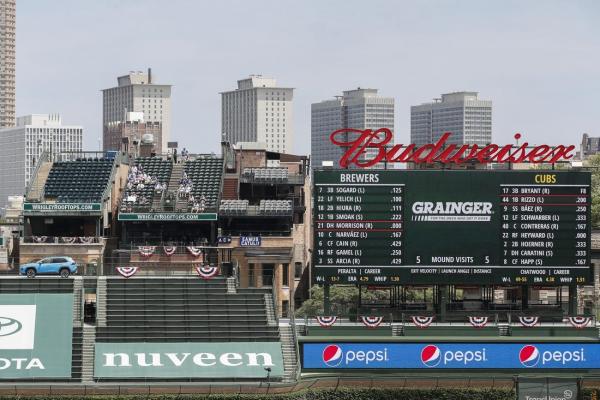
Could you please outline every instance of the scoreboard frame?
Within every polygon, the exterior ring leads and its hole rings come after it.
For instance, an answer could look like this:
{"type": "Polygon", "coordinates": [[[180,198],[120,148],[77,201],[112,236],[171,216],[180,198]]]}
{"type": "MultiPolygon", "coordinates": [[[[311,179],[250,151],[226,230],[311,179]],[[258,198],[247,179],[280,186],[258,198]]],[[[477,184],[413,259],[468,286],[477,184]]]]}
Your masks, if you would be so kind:
{"type": "Polygon", "coordinates": [[[590,284],[592,280],[591,259],[591,173],[587,171],[561,170],[382,170],[315,169],[313,176],[313,203],[312,212],[313,244],[312,263],[314,284],[397,285],[421,285],[452,284],[560,286],[590,284]]]}

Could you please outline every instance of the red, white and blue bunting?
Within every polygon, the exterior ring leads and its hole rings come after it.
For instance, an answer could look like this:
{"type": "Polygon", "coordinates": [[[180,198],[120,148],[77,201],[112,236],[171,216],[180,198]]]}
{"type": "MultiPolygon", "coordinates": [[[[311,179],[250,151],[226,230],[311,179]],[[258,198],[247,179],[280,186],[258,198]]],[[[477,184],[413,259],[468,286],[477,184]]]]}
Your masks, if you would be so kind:
{"type": "Polygon", "coordinates": [[[165,255],[170,256],[174,254],[176,252],[177,248],[176,246],[164,246],[163,249],[165,255]]]}
{"type": "Polygon", "coordinates": [[[426,328],[430,326],[434,320],[434,316],[412,316],[412,321],[414,325],[420,328],[426,328]]]}
{"type": "Polygon", "coordinates": [[[200,278],[207,280],[212,278],[217,275],[218,271],[218,267],[214,266],[198,266],[197,265],[196,270],[200,278]]]}
{"type": "Polygon", "coordinates": [[[377,328],[383,321],[383,317],[381,316],[361,316],[361,320],[363,324],[369,328],[377,328]]]}
{"type": "Polygon", "coordinates": [[[519,316],[519,323],[524,327],[530,327],[528,328],[535,327],[539,322],[539,317],[537,316],[519,316]]]}
{"type": "Polygon", "coordinates": [[[567,317],[568,320],[570,324],[574,327],[579,329],[584,328],[590,325],[592,321],[592,317],[588,317],[578,316],[580,317],[574,316],[576,317],[567,317]]]}
{"type": "Polygon", "coordinates": [[[202,247],[188,246],[186,247],[188,251],[192,256],[197,257],[201,255],[202,255],[202,247]]]}
{"type": "Polygon", "coordinates": [[[93,242],[94,238],[95,237],[79,237],[79,241],[83,244],[91,244],[93,242]]]}
{"type": "Polygon", "coordinates": [[[138,246],[138,250],[140,255],[144,257],[151,257],[154,253],[156,246],[138,246]]]}
{"type": "Polygon", "coordinates": [[[139,267],[116,267],[117,272],[125,278],[129,278],[134,275],[138,271],[139,267]]]}
{"type": "Polygon", "coordinates": [[[337,316],[316,316],[317,321],[321,327],[329,327],[333,326],[336,322],[337,320],[337,316]]]}
{"type": "Polygon", "coordinates": [[[473,327],[478,328],[482,328],[486,326],[488,322],[489,318],[486,316],[469,316],[468,318],[469,322],[473,327]]]}

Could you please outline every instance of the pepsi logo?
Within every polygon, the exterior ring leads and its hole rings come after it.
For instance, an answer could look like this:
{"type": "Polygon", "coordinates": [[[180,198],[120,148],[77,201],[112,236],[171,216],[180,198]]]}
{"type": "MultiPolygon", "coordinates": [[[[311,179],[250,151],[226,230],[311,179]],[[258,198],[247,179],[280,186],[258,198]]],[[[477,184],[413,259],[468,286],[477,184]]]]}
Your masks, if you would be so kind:
{"type": "Polygon", "coordinates": [[[330,367],[336,367],[341,364],[343,358],[343,354],[342,350],[339,346],[335,345],[328,345],[323,351],[322,357],[325,364],[330,367]]]}
{"type": "Polygon", "coordinates": [[[422,349],[421,354],[421,360],[424,365],[428,367],[435,367],[440,364],[441,358],[441,351],[437,346],[433,345],[427,345],[422,349]]]}
{"type": "Polygon", "coordinates": [[[540,359],[540,353],[536,346],[530,345],[526,345],[520,350],[519,355],[519,359],[522,365],[526,367],[533,367],[537,365],[540,359]]]}

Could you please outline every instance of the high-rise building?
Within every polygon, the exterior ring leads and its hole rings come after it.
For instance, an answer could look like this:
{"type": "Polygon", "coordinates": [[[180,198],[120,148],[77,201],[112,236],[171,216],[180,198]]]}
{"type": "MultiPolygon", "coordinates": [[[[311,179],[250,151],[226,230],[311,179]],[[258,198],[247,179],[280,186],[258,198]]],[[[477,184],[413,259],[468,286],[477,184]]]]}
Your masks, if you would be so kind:
{"type": "Polygon", "coordinates": [[[103,150],[120,150],[122,137],[118,135],[119,130],[114,127],[126,122],[128,112],[142,112],[144,121],[148,123],[160,123],[161,130],[155,139],[157,153],[163,153],[167,151],[167,143],[170,139],[171,113],[171,85],[158,84],[154,83],[151,68],[146,72],[131,72],[127,75],[118,77],[118,86],[103,90],[103,150]]]}
{"type": "MultiPolygon", "coordinates": [[[[350,128],[362,130],[368,129],[375,130],[382,128],[387,128],[394,132],[394,98],[378,96],[378,89],[369,89],[359,88],[354,90],[344,91],[342,95],[333,100],[328,100],[312,104],[311,109],[311,164],[313,168],[321,167],[323,161],[333,161],[336,167],[345,149],[331,143],[330,136],[333,131],[343,128],[350,128]]],[[[361,161],[372,158],[373,154],[367,153],[361,157],[361,161]]],[[[380,163],[370,168],[384,168],[384,164],[380,163]]],[[[393,145],[393,140],[388,144],[393,145]]]]}
{"type": "Polygon", "coordinates": [[[16,111],[15,103],[15,49],[16,27],[16,0],[0,0],[0,129],[15,126],[15,120],[16,111]]]}
{"type": "Polygon", "coordinates": [[[582,140],[579,155],[579,159],[583,160],[589,157],[600,153],[600,137],[591,137],[585,132],[582,137],[582,140]]]}
{"type": "Polygon", "coordinates": [[[158,143],[161,143],[161,128],[162,126],[160,122],[145,122],[143,112],[128,112],[125,117],[124,121],[116,122],[109,124],[107,137],[110,142],[107,147],[114,148],[119,148],[135,156],[139,154],[139,146],[144,138],[144,142],[150,137],[152,141],[152,152],[157,153],[158,143]],[[128,138],[126,149],[122,145],[122,138],[128,138]]]}
{"type": "Polygon", "coordinates": [[[477,92],[455,92],[442,95],[441,99],[437,99],[432,103],[427,103],[411,107],[411,144],[422,145],[435,142],[446,132],[452,132],[447,144],[470,144],[485,145],[491,143],[492,137],[492,100],[479,100],[477,92]]]}
{"type": "Polygon", "coordinates": [[[30,181],[41,156],[45,152],[50,156],[54,157],[61,153],[68,152],[82,152],[83,127],[79,126],[63,125],[59,114],[34,114],[17,118],[16,126],[0,130],[0,186],[0,206],[4,207],[7,202],[8,196],[25,194],[25,190],[30,181]]]}
{"type": "Polygon", "coordinates": [[[290,153],[292,149],[293,135],[293,88],[276,87],[276,79],[262,77],[261,75],[251,75],[248,79],[238,80],[238,88],[232,91],[222,92],[222,138],[233,144],[240,142],[260,142],[266,145],[266,150],[284,153],[290,153]]]}

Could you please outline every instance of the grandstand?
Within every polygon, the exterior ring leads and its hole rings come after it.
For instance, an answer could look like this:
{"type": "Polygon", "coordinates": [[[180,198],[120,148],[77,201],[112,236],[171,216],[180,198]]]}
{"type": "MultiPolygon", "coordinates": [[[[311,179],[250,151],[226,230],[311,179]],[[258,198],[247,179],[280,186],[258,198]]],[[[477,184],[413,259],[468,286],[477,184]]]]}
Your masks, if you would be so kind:
{"type": "MultiPolygon", "coordinates": [[[[181,343],[221,343],[225,342],[256,343],[277,343],[279,347],[280,335],[277,319],[273,311],[273,298],[269,290],[253,289],[238,290],[221,277],[205,281],[194,278],[138,278],[125,280],[121,278],[108,277],[99,279],[98,286],[99,299],[96,343],[181,343]]],[[[284,375],[275,379],[293,379],[295,375],[296,356],[294,352],[284,351],[284,375]]]]}
{"type": "Polygon", "coordinates": [[[116,209],[117,200],[120,195],[121,188],[117,182],[122,181],[127,172],[128,167],[120,154],[92,152],[58,154],[52,159],[46,156],[39,163],[27,191],[23,211],[25,217],[24,232],[20,245],[20,261],[24,262],[58,254],[70,254],[81,266],[93,268],[101,264],[107,239],[113,226],[112,216],[116,209]]]}
{"type": "Polygon", "coordinates": [[[212,210],[215,209],[220,198],[222,183],[221,183],[223,171],[223,159],[210,156],[200,156],[194,160],[185,162],[185,172],[192,182],[192,195],[196,198],[204,197],[206,201],[205,207],[212,210]]]}
{"type": "Polygon", "coordinates": [[[54,163],[45,184],[45,197],[47,201],[55,200],[58,203],[98,203],[102,201],[102,197],[106,189],[113,170],[114,160],[103,158],[90,158],[88,159],[78,159],[75,161],[66,161],[54,163]]]}
{"type": "Polygon", "coordinates": [[[157,205],[160,207],[164,190],[156,190],[156,185],[167,185],[170,179],[172,170],[172,162],[163,159],[158,157],[137,157],[130,173],[127,185],[127,189],[125,193],[121,207],[121,211],[127,211],[128,209],[143,210],[148,210],[157,205]],[[136,183],[137,174],[132,171],[140,172],[143,171],[150,179],[147,183],[142,180],[136,183]]]}
{"type": "Polygon", "coordinates": [[[174,342],[197,341],[207,342],[214,341],[279,341],[278,327],[269,325],[264,292],[258,290],[241,293],[227,293],[227,283],[223,277],[205,281],[193,278],[151,278],[126,280],[117,278],[107,278],[106,283],[106,325],[98,328],[97,341],[105,341],[158,342],[167,340],[174,342]]]}

